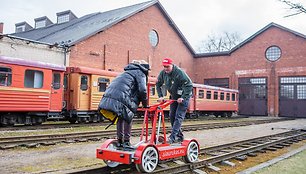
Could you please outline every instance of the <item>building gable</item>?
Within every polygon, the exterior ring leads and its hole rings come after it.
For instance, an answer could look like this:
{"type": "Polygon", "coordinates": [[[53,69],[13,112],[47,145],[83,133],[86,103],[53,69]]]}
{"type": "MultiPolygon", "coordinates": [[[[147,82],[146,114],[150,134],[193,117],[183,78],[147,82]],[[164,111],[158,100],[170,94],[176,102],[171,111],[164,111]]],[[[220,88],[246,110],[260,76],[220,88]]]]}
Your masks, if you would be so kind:
{"type": "Polygon", "coordinates": [[[194,56],[196,58],[200,58],[222,56],[230,56],[233,52],[237,51],[237,50],[253,40],[257,37],[271,28],[275,27],[292,34],[302,38],[305,39],[306,39],[306,35],[300,33],[287,28],[280,25],[272,22],[248,38],[246,39],[236,46],[229,51],[218,52],[206,53],[199,53],[194,56]]]}

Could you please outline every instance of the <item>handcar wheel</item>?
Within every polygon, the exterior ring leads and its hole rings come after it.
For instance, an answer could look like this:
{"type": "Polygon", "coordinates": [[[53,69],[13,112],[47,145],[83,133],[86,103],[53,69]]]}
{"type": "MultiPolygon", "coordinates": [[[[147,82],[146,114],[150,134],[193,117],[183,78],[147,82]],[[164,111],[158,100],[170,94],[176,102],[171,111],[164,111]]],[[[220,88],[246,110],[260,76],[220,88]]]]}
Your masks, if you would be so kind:
{"type": "MultiPolygon", "coordinates": [[[[119,162],[115,162],[110,160],[103,160],[106,164],[108,166],[112,168],[117,167],[120,163],[119,162]]],[[[115,151],[116,147],[116,141],[113,141],[112,144],[111,142],[107,148],[108,149],[114,149],[115,151]]]]}
{"type": "Polygon", "coordinates": [[[187,149],[187,153],[185,157],[184,155],[184,161],[188,163],[192,163],[196,161],[197,161],[199,154],[199,148],[198,144],[194,141],[191,141],[188,145],[187,149]]]}
{"type": "Polygon", "coordinates": [[[158,153],[156,149],[154,147],[150,146],[151,147],[147,147],[142,154],[141,158],[141,162],[140,164],[136,164],[136,167],[139,172],[144,172],[148,173],[153,172],[156,167],[157,167],[158,163],[158,153]]]}

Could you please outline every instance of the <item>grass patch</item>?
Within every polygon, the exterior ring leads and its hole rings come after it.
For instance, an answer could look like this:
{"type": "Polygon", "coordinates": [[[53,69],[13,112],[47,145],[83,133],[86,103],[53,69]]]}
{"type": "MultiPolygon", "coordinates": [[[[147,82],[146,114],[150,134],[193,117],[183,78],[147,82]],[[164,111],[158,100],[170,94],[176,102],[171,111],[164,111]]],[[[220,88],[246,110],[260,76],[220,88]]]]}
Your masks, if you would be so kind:
{"type": "Polygon", "coordinates": [[[287,159],[281,161],[273,165],[262,169],[253,173],[257,174],[277,174],[281,173],[292,174],[304,174],[306,171],[306,167],[305,163],[306,159],[306,150],[303,151],[287,159]]]}
{"type": "MultiPolygon", "coordinates": [[[[260,164],[282,155],[300,147],[306,144],[306,140],[305,140],[297,143],[295,143],[288,147],[285,147],[276,151],[266,151],[266,153],[258,153],[258,156],[254,157],[248,157],[246,161],[244,161],[230,160],[232,162],[236,164],[236,166],[232,167],[226,166],[219,164],[213,164],[221,168],[221,172],[219,173],[226,174],[231,174],[239,172],[249,168],[260,164]]],[[[280,170],[279,170],[274,174],[280,174],[287,173],[280,170]]],[[[208,170],[208,173],[212,174],[216,174],[219,172],[214,172],[210,170],[208,170]]],[[[260,174],[272,174],[268,172],[266,173],[257,173],[260,174]]],[[[305,162],[304,160],[304,162],[303,165],[305,162]]]]}

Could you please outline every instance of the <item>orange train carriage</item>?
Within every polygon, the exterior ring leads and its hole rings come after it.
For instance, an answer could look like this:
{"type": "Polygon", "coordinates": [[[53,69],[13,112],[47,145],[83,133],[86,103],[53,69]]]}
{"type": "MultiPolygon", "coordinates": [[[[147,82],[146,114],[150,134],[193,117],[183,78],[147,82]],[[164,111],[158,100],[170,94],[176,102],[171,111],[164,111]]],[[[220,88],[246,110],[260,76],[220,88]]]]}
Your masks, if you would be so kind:
{"type": "MultiPolygon", "coordinates": [[[[90,122],[101,121],[103,118],[97,112],[98,105],[106,89],[111,82],[116,76],[120,74],[119,72],[108,71],[84,67],[68,67],[65,76],[65,82],[64,103],[67,103],[63,109],[63,114],[67,120],[68,120],[72,123],[79,122],[90,122]]],[[[155,79],[149,78],[149,83],[148,87],[153,84],[155,79]]],[[[156,100],[152,95],[151,99],[157,101],[157,97],[156,100]]],[[[150,96],[148,93],[148,99],[150,96]]],[[[154,88],[150,88],[151,90],[154,88]]]]}
{"type": "Polygon", "coordinates": [[[84,67],[68,67],[65,76],[65,80],[64,101],[65,105],[63,108],[63,115],[70,123],[81,122],[93,122],[102,120],[101,116],[97,114],[98,105],[106,89],[110,83],[119,73],[110,71],[96,69],[84,67]]]}
{"type": "Polygon", "coordinates": [[[200,84],[193,84],[193,95],[190,101],[189,107],[187,113],[187,117],[197,117],[201,115],[215,115],[217,118],[218,116],[225,117],[231,117],[233,113],[239,112],[238,111],[238,101],[239,91],[234,89],[224,88],[206,85],[200,84]]]}
{"type": "MultiPolygon", "coordinates": [[[[198,118],[201,114],[201,116],[206,115],[212,115],[224,117],[231,117],[233,114],[238,112],[238,101],[239,91],[234,89],[225,88],[212,86],[208,85],[198,84],[193,83],[193,94],[190,100],[188,109],[186,115],[187,118],[198,118]]],[[[150,93],[149,94],[149,101],[150,105],[158,103],[157,102],[158,97],[155,84],[157,79],[152,79],[148,85],[150,93]]],[[[162,88],[162,92],[168,96],[164,98],[169,98],[169,94],[166,90],[162,88]]],[[[165,115],[169,115],[169,107],[164,109],[165,115]]]]}
{"type": "MultiPolygon", "coordinates": [[[[65,67],[52,64],[31,61],[8,57],[0,56],[0,125],[27,124],[39,124],[49,119],[65,119],[72,123],[79,122],[89,122],[100,121],[103,119],[97,113],[97,109],[99,102],[107,87],[111,82],[120,72],[115,72],[84,67],[67,67],[67,72],[65,67]]],[[[238,91],[230,89],[214,87],[206,85],[194,84],[193,94],[186,117],[198,116],[204,114],[211,114],[225,116],[231,116],[232,112],[237,112],[238,108],[238,91]]],[[[155,88],[156,78],[149,78],[148,89],[148,96],[150,105],[156,104],[158,98],[157,93],[155,88]]],[[[165,110],[165,115],[169,110],[169,106],[165,110]]],[[[170,94],[163,90],[167,97],[170,94]]]]}
{"type": "Polygon", "coordinates": [[[0,125],[4,125],[25,124],[29,125],[40,124],[45,121],[46,121],[47,117],[60,114],[62,110],[62,94],[63,86],[62,81],[66,67],[53,64],[33,61],[27,61],[22,59],[0,56],[0,125]]]}

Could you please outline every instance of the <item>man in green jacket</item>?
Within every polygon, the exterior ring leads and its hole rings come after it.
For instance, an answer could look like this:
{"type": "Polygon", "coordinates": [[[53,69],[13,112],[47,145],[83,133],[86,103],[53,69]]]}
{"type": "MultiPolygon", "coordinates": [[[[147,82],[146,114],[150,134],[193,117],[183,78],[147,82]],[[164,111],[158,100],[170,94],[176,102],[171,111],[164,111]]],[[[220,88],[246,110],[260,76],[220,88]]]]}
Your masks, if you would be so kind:
{"type": "Polygon", "coordinates": [[[187,74],[173,63],[172,59],[168,58],[163,58],[163,65],[164,69],[160,72],[156,86],[157,88],[157,92],[159,97],[159,101],[164,100],[164,96],[167,94],[163,94],[162,90],[162,86],[165,85],[165,87],[170,94],[170,99],[178,101],[173,103],[170,105],[170,113],[169,113],[172,130],[171,134],[168,139],[169,144],[179,142],[183,141],[184,137],[181,130],[181,126],[186,114],[187,109],[189,104],[189,100],[192,95],[193,84],[191,80],[187,74]]]}

